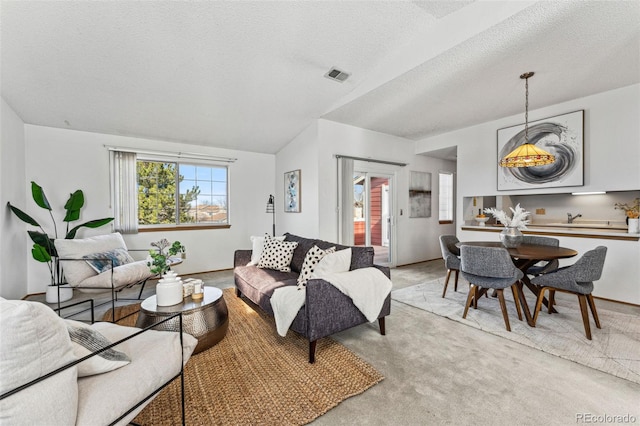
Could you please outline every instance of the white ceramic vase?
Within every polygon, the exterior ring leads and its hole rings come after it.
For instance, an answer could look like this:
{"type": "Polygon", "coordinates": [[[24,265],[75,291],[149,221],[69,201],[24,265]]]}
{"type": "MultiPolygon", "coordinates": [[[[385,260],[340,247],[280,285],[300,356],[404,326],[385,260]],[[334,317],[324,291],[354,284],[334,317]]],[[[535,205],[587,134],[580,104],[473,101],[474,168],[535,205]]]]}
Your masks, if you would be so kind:
{"type": "Polygon", "coordinates": [[[156,302],[157,306],[170,306],[183,302],[183,287],[181,277],[180,279],[175,272],[169,271],[164,274],[162,279],[159,280],[156,289],[156,302]]]}
{"type": "Polygon", "coordinates": [[[640,219],[636,218],[628,218],[628,233],[633,233],[631,234],[640,233],[640,227],[639,229],[640,223],[640,219]]]}
{"type": "Polygon", "coordinates": [[[69,300],[73,298],[73,287],[62,286],[48,285],[46,292],[46,303],[58,303],[58,294],[60,297],[60,302],[64,302],[69,300]]]}

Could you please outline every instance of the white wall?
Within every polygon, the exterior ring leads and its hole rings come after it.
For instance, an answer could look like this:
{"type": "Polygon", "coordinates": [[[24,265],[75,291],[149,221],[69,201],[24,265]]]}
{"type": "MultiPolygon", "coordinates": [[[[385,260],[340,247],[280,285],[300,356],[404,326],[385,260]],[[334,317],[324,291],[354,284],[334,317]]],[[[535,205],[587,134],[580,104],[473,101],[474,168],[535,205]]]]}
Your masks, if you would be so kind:
{"type": "Polygon", "coordinates": [[[418,141],[416,145],[416,152],[421,153],[457,145],[458,161],[458,203],[464,196],[551,193],[567,193],[575,191],[615,191],[640,189],[640,89],[640,85],[630,86],[574,100],[529,112],[529,120],[533,121],[581,109],[585,110],[585,133],[584,137],[585,151],[585,185],[581,187],[571,187],[513,191],[497,191],[497,150],[496,133],[497,129],[523,123],[522,114],[512,116],[418,141]]]}
{"type": "MultiPolygon", "coordinates": [[[[457,146],[458,161],[457,206],[463,206],[463,197],[518,194],[556,194],[577,191],[638,191],[640,186],[640,97],[640,86],[638,84],[566,102],[530,112],[528,117],[532,121],[581,109],[585,109],[585,168],[585,185],[581,187],[559,188],[539,190],[497,191],[497,156],[496,129],[522,123],[522,115],[513,116],[421,140],[416,144],[417,152],[421,153],[453,146],[457,146]]],[[[608,246],[609,250],[603,276],[596,288],[595,295],[640,304],[640,286],[637,278],[640,274],[640,241],[619,241],[562,237],[561,244],[583,252],[600,244],[608,246]]],[[[457,230],[459,239],[472,240],[487,240],[487,233],[457,230]]],[[[460,207],[457,211],[457,224],[463,224],[463,212],[460,207]]],[[[540,196],[534,208],[543,206],[544,197],[540,196]]],[[[602,217],[615,216],[612,206],[602,217]]],[[[552,204],[551,197],[549,203],[555,211],[562,208],[556,203],[552,204]]],[[[587,202],[586,198],[572,201],[571,207],[575,207],[572,203],[587,202]]],[[[591,210],[590,215],[601,217],[591,210]]],[[[575,258],[564,263],[573,263],[575,258]]]]}
{"type": "MultiPolygon", "coordinates": [[[[26,178],[21,182],[33,180],[43,186],[59,220],[62,221],[62,206],[70,193],[77,189],[82,189],[85,195],[85,206],[80,220],[85,221],[113,215],[110,204],[108,152],[105,145],[174,152],[182,151],[237,158],[229,167],[231,229],[211,229],[162,232],[142,232],[138,234],[124,236],[129,248],[150,248],[150,242],[165,238],[181,241],[187,248],[188,259],[176,269],[181,274],[233,268],[233,253],[235,249],[250,248],[249,235],[271,232],[271,215],[264,213],[268,195],[274,191],[275,162],[274,155],[213,148],[147,139],[84,132],[30,125],[25,125],[26,153],[26,178]]],[[[43,291],[46,285],[46,268],[30,260],[28,270],[28,291],[32,293],[43,291]]],[[[49,223],[42,210],[31,203],[27,210],[44,223],[49,223]]],[[[94,230],[83,229],[77,237],[111,232],[110,225],[94,230]]],[[[14,256],[3,258],[1,262],[11,264],[14,256]]]]}
{"type": "Polygon", "coordinates": [[[318,154],[318,122],[314,121],[292,141],[279,151],[276,156],[276,234],[280,235],[286,232],[306,237],[317,238],[319,234],[319,211],[318,207],[319,201],[317,189],[319,185],[318,154]],[[301,209],[300,213],[284,212],[284,172],[301,169],[301,209]]]}
{"type": "Polygon", "coordinates": [[[4,100],[0,97],[0,244],[0,297],[13,299],[20,298],[26,294],[27,290],[27,256],[31,258],[27,240],[26,225],[14,216],[6,205],[10,202],[17,206],[24,206],[27,199],[25,173],[25,159],[24,124],[22,120],[4,100]]]}
{"type": "MultiPolygon", "coordinates": [[[[279,207],[278,233],[290,232],[305,236],[321,238],[330,241],[338,241],[337,186],[337,165],[336,154],[405,163],[407,167],[396,167],[368,162],[369,167],[382,172],[396,171],[396,203],[395,207],[397,246],[397,264],[401,265],[441,257],[437,236],[443,233],[453,233],[453,225],[438,225],[437,206],[437,174],[439,170],[455,171],[455,163],[414,154],[414,141],[326,120],[319,120],[277,154],[277,179],[282,179],[283,172],[295,169],[302,169],[302,213],[281,213],[283,207],[279,207]],[[409,174],[411,170],[432,172],[432,216],[428,218],[408,218],[408,188],[409,174]]],[[[276,189],[282,197],[282,189],[276,189]]],[[[276,187],[284,185],[277,181],[276,187]]]]}

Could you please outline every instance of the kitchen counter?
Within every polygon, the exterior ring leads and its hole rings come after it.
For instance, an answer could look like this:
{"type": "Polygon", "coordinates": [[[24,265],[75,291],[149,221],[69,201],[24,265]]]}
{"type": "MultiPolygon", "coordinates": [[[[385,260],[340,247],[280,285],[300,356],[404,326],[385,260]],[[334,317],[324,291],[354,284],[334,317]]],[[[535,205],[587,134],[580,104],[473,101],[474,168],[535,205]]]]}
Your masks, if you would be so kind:
{"type": "MultiPolygon", "coordinates": [[[[550,223],[548,224],[532,224],[527,226],[527,229],[522,231],[523,234],[566,236],[582,238],[609,239],[633,241],[640,241],[640,233],[629,234],[626,229],[620,226],[602,225],[592,225],[576,223],[572,224],[550,223]]],[[[505,226],[492,224],[488,224],[484,226],[470,225],[463,225],[460,229],[468,231],[495,232],[499,232],[503,230],[505,226]]]]}

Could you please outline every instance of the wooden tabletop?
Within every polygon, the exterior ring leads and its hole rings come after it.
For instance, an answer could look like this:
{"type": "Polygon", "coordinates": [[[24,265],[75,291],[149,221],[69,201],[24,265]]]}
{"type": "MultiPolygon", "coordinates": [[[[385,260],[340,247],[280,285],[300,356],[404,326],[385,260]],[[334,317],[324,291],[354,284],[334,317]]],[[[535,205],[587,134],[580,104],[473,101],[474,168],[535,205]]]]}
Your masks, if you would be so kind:
{"type": "MultiPolygon", "coordinates": [[[[506,248],[511,256],[511,257],[520,259],[545,260],[568,258],[576,256],[578,252],[572,249],[561,247],[549,246],[533,244],[522,244],[515,248],[506,248]]],[[[505,248],[501,242],[491,241],[474,241],[470,242],[461,242],[455,245],[460,246],[465,245],[489,247],[500,247],[505,248]]]]}

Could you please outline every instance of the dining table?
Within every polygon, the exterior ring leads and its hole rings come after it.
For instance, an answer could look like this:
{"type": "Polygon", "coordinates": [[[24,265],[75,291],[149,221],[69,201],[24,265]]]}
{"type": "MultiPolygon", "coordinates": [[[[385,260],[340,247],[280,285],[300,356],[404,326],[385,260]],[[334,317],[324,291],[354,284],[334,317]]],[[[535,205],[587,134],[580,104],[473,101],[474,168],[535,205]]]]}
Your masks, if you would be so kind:
{"type": "MultiPolygon", "coordinates": [[[[578,252],[572,249],[563,247],[532,244],[520,244],[519,246],[510,248],[504,246],[501,242],[493,241],[470,241],[466,242],[460,242],[455,245],[458,247],[465,245],[488,247],[501,247],[506,249],[509,253],[516,267],[525,273],[517,285],[519,290],[518,294],[525,316],[528,326],[535,327],[532,316],[524,295],[523,288],[526,285],[529,290],[537,297],[539,293],[538,287],[532,284],[526,272],[532,266],[541,261],[550,261],[556,259],[561,259],[570,258],[576,256],[578,252]]],[[[548,302],[545,297],[543,302],[548,308],[548,302]]],[[[550,311],[555,312],[555,310],[552,306],[550,311]]]]}

